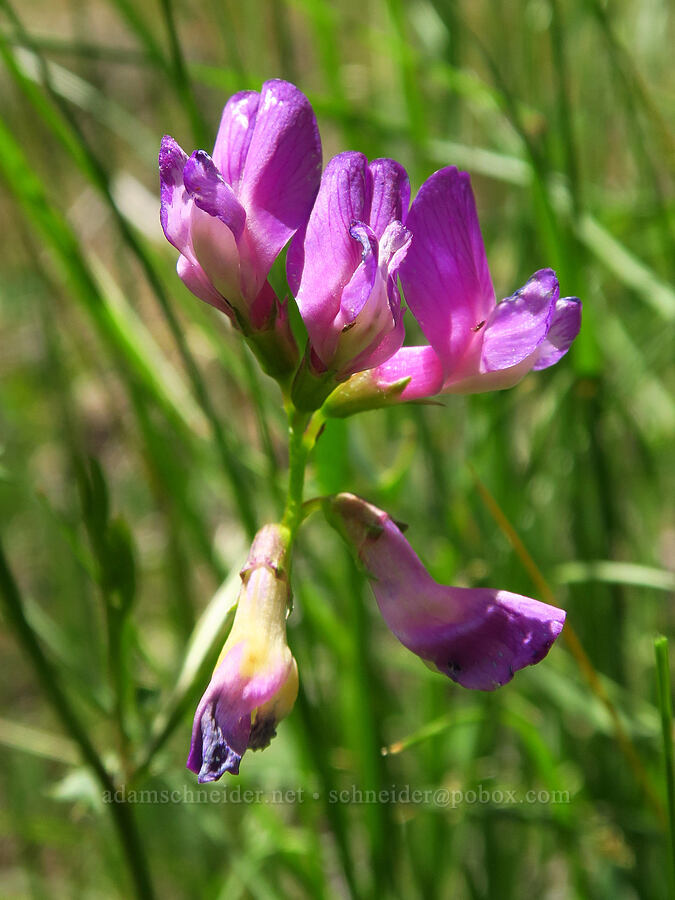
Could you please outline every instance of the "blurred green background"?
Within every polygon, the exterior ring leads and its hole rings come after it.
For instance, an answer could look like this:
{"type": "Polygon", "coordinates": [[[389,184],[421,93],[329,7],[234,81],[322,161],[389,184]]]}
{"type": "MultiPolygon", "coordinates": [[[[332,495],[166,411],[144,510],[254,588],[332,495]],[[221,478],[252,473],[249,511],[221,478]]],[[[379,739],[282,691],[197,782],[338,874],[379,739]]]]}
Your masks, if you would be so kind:
{"type": "MultiPolygon", "coordinates": [[[[673,887],[653,638],[672,629],[675,547],[673,493],[674,147],[674,10],[665,0],[511,0],[507,2],[423,0],[189,2],[109,0],[0,1],[0,209],[3,248],[0,287],[0,512],[5,555],[0,728],[0,895],[4,898],[118,897],[265,898],[665,898],[673,887]],[[543,265],[557,269],[563,293],[584,300],[583,329],[571,353],[554,369],[531,375],[511,391],[369,413],[329,424],[319,443],[306,494],[352,489],[409,523],[408,537],[439,581],[542,595],[477,486],[490,491],[547,580],[592,663],[589,669],[561,640],[544,662],[494,694],[470,693],[428,671],[392,637],[338,539],[318,517],[304,529],[294,567],[295,606],[288,638],[300,666],[301,696],[268,751],[245,755],[240,777],[219,782],[210,800],[185,767],[193,711],[222,642],[248,542],[255,528],[279,514],[284,487],[285,424],[277,386],[263,376],[224,318],[189,295],[175,275],[175,254],[158,227],[157,149],[168,131],[187,149],[211,147],[226,97],[276,75],[296,82],[315,105],[327,158],[344,148],[395,157],[407,167],[415,190],[434,169],[453,163],[471,172],[497,294],[505,297],[543,265]],[[123,784],[128,802],[105,802],[123,784]]],[[[272,276],[283,292],[283,265],[272,276]]]]}

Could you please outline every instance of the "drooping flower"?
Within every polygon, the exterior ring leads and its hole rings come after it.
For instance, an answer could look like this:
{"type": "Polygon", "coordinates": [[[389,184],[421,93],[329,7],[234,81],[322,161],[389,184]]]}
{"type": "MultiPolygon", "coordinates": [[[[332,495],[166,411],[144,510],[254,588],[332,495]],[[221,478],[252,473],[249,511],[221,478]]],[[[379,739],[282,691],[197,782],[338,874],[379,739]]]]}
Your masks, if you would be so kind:
{"type": "Polygon", "coordinates": [[[409,182],[404,168],[392,159],[377,159],[370,163],[362,153],[344,152],[333,158],[324,170],[317,199],[305,229],[298,231],[290,246],[287,261],[287,277],[310,337],[310,363],[315,373],[332,372],[339,381],[354,372],[377,365],[391,356],[402,345],[404,334],[400,297],[396,283],[396,274],[410,244],[410,234],[404,224],[410,197],[409,182]]]}
{"type": "Polygon", "coordinates": [[[565,611],[536,600],[502,590],[457,588],[439,584],[429,574],[399,528],[388,514],[352,494],[340,494],[325,501],[324,508],[329,521],[338,529],[364,566],[380,610],[387,624],[401,643],[439,671],[466,688],[492,690],[510,681],[516,671],[543,659],[563,628],[565,611]]]}
{"type": "Polygon", "coordinates": [[[247,561],[241,573],[242,586],[231,631],[221,653],[212,677],[195,713],[190,752],[186,767],[198,774],[199,783],[215,781],[225,773],[238,774],[241,759],[247,749],[265,749],[275,735],[277,723],[292,710],[298,691],[297,666],[286,641],[286,620],[290,599],[290,591],[286,562],[288,539],[280,525],[266,525],[256,535],[247,561]]]}
{"type": "Polygon", "coordinates": [[[468,174],[450,166],[435,173],[424,183],[413,203],[406,223],[414,237],[399,272],[406,302],[430,344],[402,348],[382,364],[341,387],[329,401],[327,411],[333,415],[345,415],[355,410],[392,402],[421,399],[441,393],[469,393],[513,387],[528,371],[544,369],[556,363],[569,349],[580,328],[581,302],[575,297],[560,298],[558,281],[552,269],[540,269],[515,293],[497,305],[468,174]]]}
{"type": "Polygon", "coordinates": [[[274,260],[297,229],[306,222],[319,185],[321,166],[321,145],[315,115],[306,97],[291,83],[273,79],[263,84],[261,93],[249,91],[233,95],[224,108],[212,158],[205,150],[197,150],[189,158],[171,136],[163,137],[159,157],[161,189],[161,222],[165,235],[180,253],[177,269],[182,280],[196,296],[226,313],[245,334],[276,328],[284,339],[292,341],[285,308],[281,305],[267,279],[274,260]]]}

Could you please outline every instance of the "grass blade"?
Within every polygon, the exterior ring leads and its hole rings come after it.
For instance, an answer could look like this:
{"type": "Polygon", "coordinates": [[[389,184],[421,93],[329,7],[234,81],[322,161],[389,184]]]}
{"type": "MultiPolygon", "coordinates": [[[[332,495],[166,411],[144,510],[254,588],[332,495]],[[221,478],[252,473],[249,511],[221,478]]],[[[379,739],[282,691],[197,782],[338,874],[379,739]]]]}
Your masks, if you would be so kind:
{"type": "Polygon", "coordinates": [[[662,636],[657,638],[654,643],[658,692],[658,699],[661,718],[664,760],[667,790],[668,828],[670,842],[669,855],[670,896],[675,898],[675,777],[674,760],[672,707],[668,639],[662,636]]]}
{"type": "Polygon", "coordinates": [[[57,673],[45,656],[25,616],[22,599],[0,544],[0,594],[7,617],[13,626],[18,640],[30,661],[43,691],[66,730],[78,746],[82,756],[96,777],[103,791],[108,792],[111,798],[110,808],[137,897],[141,900],[153,900],[154,892],[140,834],[130,806],[125,802],[115,801],[116,785],[91,741],[86,730],[62,688],[57,673]]]}

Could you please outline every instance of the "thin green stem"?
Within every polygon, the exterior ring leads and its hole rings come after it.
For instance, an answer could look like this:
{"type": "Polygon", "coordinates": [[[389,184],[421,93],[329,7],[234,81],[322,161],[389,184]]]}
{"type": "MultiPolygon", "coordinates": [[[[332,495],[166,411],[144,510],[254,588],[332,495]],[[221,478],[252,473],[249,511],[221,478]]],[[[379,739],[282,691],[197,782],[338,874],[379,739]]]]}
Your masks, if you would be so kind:
{"type": "Polygon", "coordinates": [[[141,900],[151,900],[155,896],[145,855],[141,841],[141,835],[130,807],[124,799],[118,800],[117,786],[90,740],[86,730],[62,688],[56,671],[46,657],[25,615],[22,599],[0,544],[0,593],[5,613],[15,629],[18,640],[31,662],[44,693],[62,722],[64,727],[78,746],[82,756],[93,772],[106,795],[110,798],[109,806],[137,897],[141,900]]]}
{"type": "Polygon", "coordinates": [[[313,507],[308,508],[303,502],[305,474],[308,458],[325,424],[325,419],[320,411],[308,412],[297,409],[289,399],[285,403],[289,426],[289,471],[288,486],[282,524],[288,529],[290,549],[300,526],[313,507]]]}
{"type": "Polygon", "coordinates": [[[172,69],[175,85],[191,123],[193,134],[198,146],[206,146],[209,139],[208,131],[199,107],[195,99],[190,78],[184,57],[176,26],[171,0],[161,0],[161,7],[169,39],[172,69]]]}
{"type": "Polygon", "coordinates": [[[125,631],[126,624],[124,614],[120,615],[119,611],[115,606],[115,599],[104,589],[103,596],[106,613],[108,633],[108,662],[110,682],[114,698],[113,712],[117,734],[118,750],[124,779],[128,780],[130,769],[131,741],[128,724],[127,693],[126,650],[125,631]]]}
{"type": "Polygon", "coordinates": [[[289,421],[289,476],[286,502],[282,522],[289,530],[291,544],[301,523],[303,516],[302,508],[305,472],[308,455],[312,445],[306,432],[312,418],[311,413],[301,412],[290,404],[287,410],[289,421]]]}
{"type": "Polygon", "coordinates": [[[667,790],[668,825],[670,844],[669,851],[669,894],[670,898],[675,898],[675,780],[672,723],[672,705],[669,660],[668,641],[666,637],[661,636],[656,639],[654,644],[658,692],[658,699],[661,718],[667,790]]]}
{"type": "Polygon", "coordinates": [[[269,488],[277,502],[281,503],[283,496],[283,491],[278,479],[279,464],[277,460],[265,407],[265,402],[256,367],[248,348],[242,344],[240,355],[248,388],[253,400],[260,442],[267,461],[267,471],[269,488]]]}

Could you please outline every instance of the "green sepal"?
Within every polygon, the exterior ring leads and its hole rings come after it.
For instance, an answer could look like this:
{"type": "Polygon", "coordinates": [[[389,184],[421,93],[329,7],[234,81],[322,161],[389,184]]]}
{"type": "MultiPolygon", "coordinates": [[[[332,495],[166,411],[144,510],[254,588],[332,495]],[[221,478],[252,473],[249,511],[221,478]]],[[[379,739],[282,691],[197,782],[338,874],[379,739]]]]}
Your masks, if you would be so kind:
{"type": "Polygon", "coordinates": [[[323,414],[328,418],[344,418],[360,412],[390,406],[401,402],[401,395],[411,379],[409,375],[389,385],[381,386],[375,382],[371,370],[363,372],[358,373],[336,388],[325,401],[322,407],[323,414]]]}

